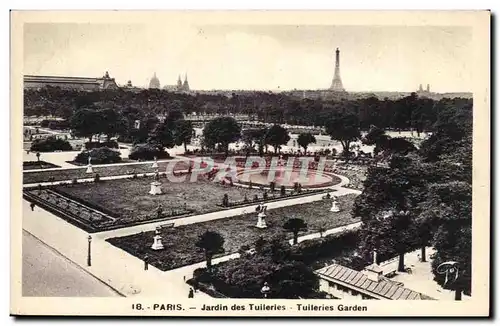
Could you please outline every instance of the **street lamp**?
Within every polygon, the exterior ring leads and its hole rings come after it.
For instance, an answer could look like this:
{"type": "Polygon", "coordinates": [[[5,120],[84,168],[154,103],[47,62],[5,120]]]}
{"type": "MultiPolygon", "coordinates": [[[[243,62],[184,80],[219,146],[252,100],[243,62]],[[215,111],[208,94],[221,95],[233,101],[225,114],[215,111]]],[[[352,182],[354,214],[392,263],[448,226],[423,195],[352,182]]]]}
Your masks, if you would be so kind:
{"type": "Polygon", "coordinates": [[[261,289],[261,293],[262,293],[264,298],[267,298],[270,291],[270,288],[267,282],[265,282],[263,287],[261,289]]]}
{"type": "Polygon", "coordinates": [[[88,237],[88,248],[87,265],[90,266],[91,266],[91,247],[92,237],[90,234],[88,237]]]}
{"type": "Polygon", "coordinates": [[[38,163],[39,165],[40,163],[40,154],[41,156],[40,152],[37,152],[36,155],[38,163]]]}

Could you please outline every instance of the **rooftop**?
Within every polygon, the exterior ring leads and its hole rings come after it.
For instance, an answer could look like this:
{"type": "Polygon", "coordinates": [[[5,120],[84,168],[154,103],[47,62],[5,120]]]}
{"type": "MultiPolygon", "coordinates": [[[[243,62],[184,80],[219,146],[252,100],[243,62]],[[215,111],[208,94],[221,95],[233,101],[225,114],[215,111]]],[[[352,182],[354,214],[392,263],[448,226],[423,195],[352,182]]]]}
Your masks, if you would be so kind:
{"type": "Polygon", "coordinates": [[[315,271],[319,276],[339,283],[340,284],[350,288],[362,290],[383,298],[393,300],[434,300],[431,297],[404,287],[395,282],[383,277],[379,282],[377,282],[369,279],[363,272],[357,271],[341,265],[333,264],[315,271]]]}

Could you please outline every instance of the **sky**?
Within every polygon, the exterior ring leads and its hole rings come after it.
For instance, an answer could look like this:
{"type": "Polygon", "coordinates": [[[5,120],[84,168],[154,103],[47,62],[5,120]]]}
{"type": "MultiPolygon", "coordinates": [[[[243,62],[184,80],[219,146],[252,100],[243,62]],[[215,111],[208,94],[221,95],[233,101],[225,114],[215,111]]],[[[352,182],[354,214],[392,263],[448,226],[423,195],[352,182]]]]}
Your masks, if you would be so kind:
{"type": "Polygon", "coordinates": [[[203,90],[218,89],[258,89],[262,90],[325,89],[330,87],[334,72],[335,48],[340,48],[340,70],[344,88],[348,91],[415,91],[419,84],[430,84],[433,92],[467,92],[472,90],[472,31],[469,27],[451,26],[427,26],[423,27],[401,26],[247,25],[193,25],[129,24],[30,23],[24,25],[24,74],[41,75],[99,77],[107,70],[120,86],[130,79],[135,86],[146,87],[155,72],[162,86],[175,84],[178,76],[187,74],[191,88],[203,90]]]}

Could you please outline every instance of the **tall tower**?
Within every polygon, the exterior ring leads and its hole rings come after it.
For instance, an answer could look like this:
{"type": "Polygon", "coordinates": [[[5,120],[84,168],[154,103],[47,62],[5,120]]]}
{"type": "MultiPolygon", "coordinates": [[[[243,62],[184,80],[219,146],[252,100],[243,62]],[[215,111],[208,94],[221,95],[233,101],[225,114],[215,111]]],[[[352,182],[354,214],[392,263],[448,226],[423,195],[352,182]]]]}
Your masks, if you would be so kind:
{"type": "Polygon", "coordinates": [[[429,92],[430,92],[430,84],[427,84],[427,86],[426,91],[429,92]]]}
{"type": "Polygon", "coordinates": [[[338,48],[336,50],[336,55],[335,68],[334,77],[331,85],[330,90],[337,92],[343,92],[345,91],[343,87],[340,75],[340,62],[339,58],[340,56],[340,52],[338,48]]]}
{"type": "Polygon", "coordinates": [[[189,91],[190,89],[187,76],[187,72],[185,75],[185,77],[183,85],[183,90],[185,91],[189,91]]]}
{"type": "Polygon", "coordinates": [[[182,90],[182,84],[181,77],[179,74],[177,82],[177,90],[180,90],[178,91],[182,90]]]}

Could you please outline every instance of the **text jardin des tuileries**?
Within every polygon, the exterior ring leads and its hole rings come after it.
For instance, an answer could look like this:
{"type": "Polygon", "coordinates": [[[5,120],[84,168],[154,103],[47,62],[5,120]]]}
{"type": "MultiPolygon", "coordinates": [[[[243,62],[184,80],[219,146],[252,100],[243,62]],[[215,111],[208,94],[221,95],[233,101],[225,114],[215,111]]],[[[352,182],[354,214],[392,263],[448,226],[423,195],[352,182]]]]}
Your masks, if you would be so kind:
{"type": "Polygon", "coordinates": [[[236,304],[228,305],[224,304],[210,305],[203,305],[200,310],[203,311],[269,311],[285,311],[287,310],[294,311],[292,310],[304,312],[323,311],[367,311],[368,309],[366,305],[348,305],[340,304],[336,305],[312,304],[301,304],[287,305],[258,303],[254,304],[250,303],[248,304],[236,304]]]}

